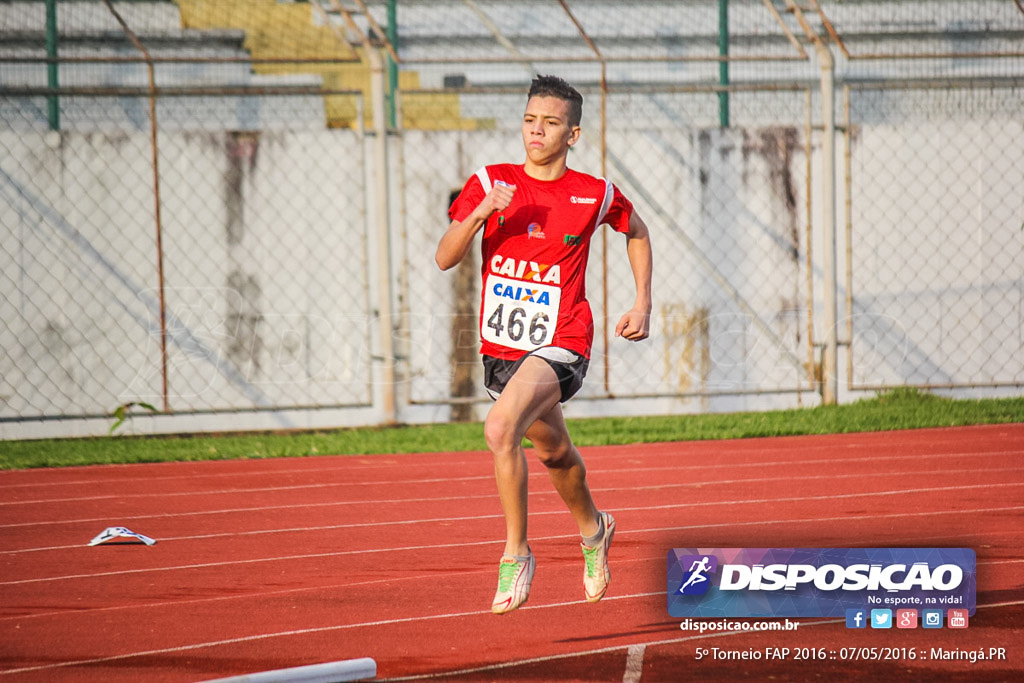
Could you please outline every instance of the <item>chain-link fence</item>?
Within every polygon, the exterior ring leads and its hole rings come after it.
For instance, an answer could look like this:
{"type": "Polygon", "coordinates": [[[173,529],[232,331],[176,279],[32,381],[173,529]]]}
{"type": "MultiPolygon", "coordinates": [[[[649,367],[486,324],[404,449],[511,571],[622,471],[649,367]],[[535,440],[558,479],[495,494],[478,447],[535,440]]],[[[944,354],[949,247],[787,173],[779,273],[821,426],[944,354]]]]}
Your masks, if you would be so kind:
{"type": "Polygon", "coordinates": [[[855,342],[848,359],[848,380],[854,388],[874,388],[904,385],[935,388],[1020,386],[1024,379],[1020,358],[1024,347],[1024,195],[1020,184],[1024,178],[1024,88],[1020,85],[967,83],[943,89],[912,90],[900,85],[859,87],[848,90],[848,187],[851,198],[847,224],[848,244],[846,319],[848,337],[855,342]]]}
{"type": "Polygon", "coordinates": [[[136,431],[316,426],[475,418],[485,408],[478,361],[479,256],[448,273],[438,272],[432,257],[452,196],[482,164],[521,160],[520,120],[531,75],[558,72],[585,94],[583,141],[572,151],[570,166],[615,181],[652,228],[655,269],[652,339],[637,345],[615,339],[610,328],[633,300],[633,284],[621,236],[601,233],[593,244],[587,286],[597,325],[590,374],[573,414],[750,409],[852,399],[862,390],[903,385],[1016,392],[1024,385],[1024,129],[1024,16],[1011,1],[913,2],[672,1],[448,0],[438,2],[221,0],[0,3],[0,349],[0,429],[5,437],[105,431],[112,409],[128,405],[136,431]]]}

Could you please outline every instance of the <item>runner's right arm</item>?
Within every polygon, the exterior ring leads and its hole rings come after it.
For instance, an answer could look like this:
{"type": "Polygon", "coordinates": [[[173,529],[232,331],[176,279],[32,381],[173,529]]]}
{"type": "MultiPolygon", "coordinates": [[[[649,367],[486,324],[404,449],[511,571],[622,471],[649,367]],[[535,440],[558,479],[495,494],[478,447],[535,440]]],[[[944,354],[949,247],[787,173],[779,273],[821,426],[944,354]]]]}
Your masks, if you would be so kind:
{"type": "Polygon", "coordinates": [[[435,261],[441,270],[448,270],[462,261],[470,250],[475,235],[486,223],[490,216],[507,208],[511,202],[516,187],[496,183],[472,213],[461,221],[453,220],[439,242],[435,256],[435,261]]]}

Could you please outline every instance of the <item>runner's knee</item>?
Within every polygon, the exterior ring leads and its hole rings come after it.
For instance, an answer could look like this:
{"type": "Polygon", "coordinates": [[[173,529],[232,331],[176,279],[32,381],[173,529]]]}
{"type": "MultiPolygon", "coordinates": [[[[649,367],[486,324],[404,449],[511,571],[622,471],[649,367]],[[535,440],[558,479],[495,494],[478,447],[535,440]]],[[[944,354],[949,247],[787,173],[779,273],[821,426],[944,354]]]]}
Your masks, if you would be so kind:
{"type": "Polygon", "coordinates": [[[484,424],[484,437],[489,449],[495,454],[504,453],[514,449],[516,424],[514,420],[499,412],[492,410],[488,415],[484,424]]]}

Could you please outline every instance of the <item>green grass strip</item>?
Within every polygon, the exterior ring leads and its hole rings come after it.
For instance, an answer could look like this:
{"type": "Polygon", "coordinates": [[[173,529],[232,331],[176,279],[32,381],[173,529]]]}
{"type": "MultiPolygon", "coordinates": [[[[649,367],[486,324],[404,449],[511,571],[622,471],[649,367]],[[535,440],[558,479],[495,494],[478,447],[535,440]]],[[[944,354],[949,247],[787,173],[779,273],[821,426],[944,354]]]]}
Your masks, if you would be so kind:
{"type": "MultiPolygon", "coordinates": [[[[114,436],[91,438],[12,441],[0,441],[0,470],[101,464],[213,460],[330,455],[354,455],[485,450],[482,423],[463,423],[415,426],[377,427],[286,433],[142,437],[136,436],[114,436]]],[[[899,389],[851,404],[779,411],[665,416],[579,419],[569,420],[569,428],[577,445],[581,446],[881,431],[922,428],[1024,422],[1024,398],[969,400],[955,400],[909,389],[899,389]]]]}

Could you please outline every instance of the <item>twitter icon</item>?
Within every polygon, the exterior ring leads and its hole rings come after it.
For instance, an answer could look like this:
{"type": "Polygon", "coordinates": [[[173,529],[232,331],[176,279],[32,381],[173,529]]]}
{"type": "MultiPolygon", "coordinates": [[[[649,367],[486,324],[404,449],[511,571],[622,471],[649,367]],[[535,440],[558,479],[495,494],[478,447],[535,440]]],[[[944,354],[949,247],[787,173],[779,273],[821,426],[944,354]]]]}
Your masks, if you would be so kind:
{"type": "Polygon", "coordinates": [[[881,629],[888,629],[892,628],[892,611],[889,609],[873,609],[871,612],[871,624],[872,628],[881,629]]]}

